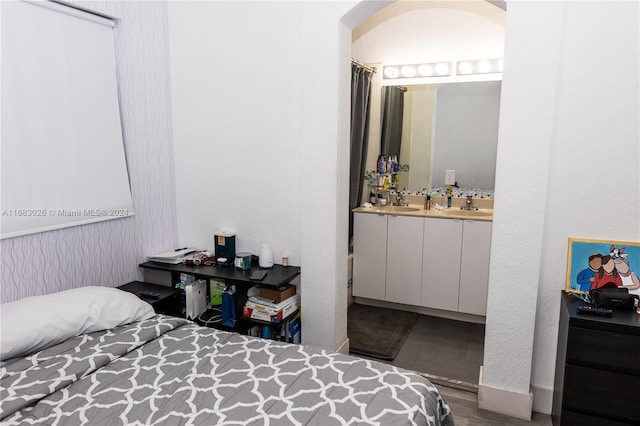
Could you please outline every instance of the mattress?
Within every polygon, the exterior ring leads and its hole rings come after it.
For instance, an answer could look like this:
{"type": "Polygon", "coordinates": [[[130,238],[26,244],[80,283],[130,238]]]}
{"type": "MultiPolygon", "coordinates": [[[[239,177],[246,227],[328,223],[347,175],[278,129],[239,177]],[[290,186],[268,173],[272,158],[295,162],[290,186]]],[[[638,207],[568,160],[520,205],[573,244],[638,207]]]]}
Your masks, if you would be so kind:
{"type": "Polygon", "coordinates": [[[198,425],[290,425],[310,424],[453,425],[450,409],[434,385],[419,374],[382,363],[309,347],[273,341],[206,328],[184,319],[161,315],[110,329],[81,334],[42,350],[4,362],[0,368],[1,423],[8,425],[44,424],[55,425],[193,424],[198,425]]]}

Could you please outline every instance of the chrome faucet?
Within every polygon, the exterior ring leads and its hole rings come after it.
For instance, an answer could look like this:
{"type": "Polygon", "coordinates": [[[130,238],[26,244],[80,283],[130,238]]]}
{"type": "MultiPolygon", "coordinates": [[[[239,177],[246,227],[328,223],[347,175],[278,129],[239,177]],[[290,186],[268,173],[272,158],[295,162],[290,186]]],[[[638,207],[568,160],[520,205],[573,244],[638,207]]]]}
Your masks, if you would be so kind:
{"type": "Polygon", "coordinates": [[[460,207],[461,210],[478,210],[478,208],[473,206],[472,203],[472,195],[467,195],[466,198],[465,205],[460,207]]]}
{"type": "Polygon", "coordinates": [[[403,195],[401,192],[397,191],[395,197],[395,205],[398,206],[405,206],[409,204],[405,202],[404,201],[403,195]]]}

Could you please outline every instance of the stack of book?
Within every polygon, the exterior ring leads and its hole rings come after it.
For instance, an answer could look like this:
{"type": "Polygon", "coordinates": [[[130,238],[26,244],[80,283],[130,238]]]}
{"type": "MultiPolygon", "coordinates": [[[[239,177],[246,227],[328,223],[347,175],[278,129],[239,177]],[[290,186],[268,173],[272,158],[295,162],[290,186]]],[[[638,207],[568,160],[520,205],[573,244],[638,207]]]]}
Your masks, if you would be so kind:
{"type": "Polygon", "coordinates": [[[299,309],[299,298],[296,294],[296,286],[288,284],[278,288],[260,287],[260,291],[258,296],[250,296],[245,305],[243,311],[243,317],[277,324],[299,309]]]}

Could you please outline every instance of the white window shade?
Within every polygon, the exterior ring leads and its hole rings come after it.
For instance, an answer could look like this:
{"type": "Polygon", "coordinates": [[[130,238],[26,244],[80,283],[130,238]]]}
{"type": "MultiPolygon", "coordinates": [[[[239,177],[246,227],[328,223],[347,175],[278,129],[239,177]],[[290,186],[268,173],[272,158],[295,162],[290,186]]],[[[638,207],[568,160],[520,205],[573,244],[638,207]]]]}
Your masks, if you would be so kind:
{"type": "Polygon", "coordinates": [[[2,28],[1,61],[1,137],[1,237],[5,238],[123,217],[134,214],[126,164],[119,110],[113,32],[114,21],[51,2],[1,1],[2,28]]]}

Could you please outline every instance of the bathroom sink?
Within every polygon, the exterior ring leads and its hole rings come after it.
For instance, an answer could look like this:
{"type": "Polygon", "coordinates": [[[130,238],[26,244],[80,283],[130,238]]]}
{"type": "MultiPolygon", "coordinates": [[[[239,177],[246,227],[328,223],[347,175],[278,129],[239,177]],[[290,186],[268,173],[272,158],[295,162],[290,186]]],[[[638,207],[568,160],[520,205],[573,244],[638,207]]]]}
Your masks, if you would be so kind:
{"type": "Polygon", "coordinates": [[[469,217],[484,217],[493,216],[493,212],[491,211],[475,211],[472,210],[468,211],[462,211],[469,217]]]}
{"type": "Polygon", "coordinates": [[[452,208],[454,209],[447,209],[440,211],[437,213],[447,217],[464,219],[467,218],[491,218],[493,215],[493,211],[481,210],[464,210],[458,209],[452,208]]]}
{"type": "Polygon", "coordinates": [[[421,209],[417,208],[406,206],[379,206],[375,207],[374,211],[379,212],[386,212],[388,213],[393,212],[415,212],[420,210],[421,209]]]}

